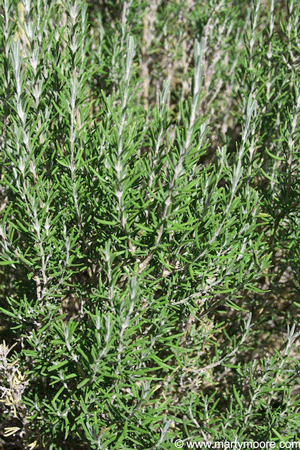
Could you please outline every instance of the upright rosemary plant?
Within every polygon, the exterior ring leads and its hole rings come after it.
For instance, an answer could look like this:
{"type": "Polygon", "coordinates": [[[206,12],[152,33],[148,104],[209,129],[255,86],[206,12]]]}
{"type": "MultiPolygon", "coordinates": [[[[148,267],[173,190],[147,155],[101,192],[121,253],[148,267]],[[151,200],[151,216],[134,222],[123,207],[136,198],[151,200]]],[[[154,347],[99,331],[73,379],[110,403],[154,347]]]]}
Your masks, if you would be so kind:
{"type": "Polygon", "coordinates": [[[293,305],[294,297],[281,292],[286,279],[297,293],[299,244],[299,5],[290,2],[287,10],[279,11],[280,3],[255,1],[248,6],[213,0],[200,4],[193,0],[186,3],[138,0],[94,3],[81,0],[2,0],[0,7],[0,150],[1,154],[0,269],[1,345],[2,419],[7,424],[2,441],[17,432],[25,448],[52,449],[174,449],[179,438],[183,447],[193,441],[287,440],[299,435],[300,422],[297,404],[298,360],[295,354],[297,310],[293,305]],[[9,423],[15,415],[18,427],[9,423]],[[278,345],[267,339],[276,336],[278,345]],[[7,364],[9,354],[14,365],[7,364]]]}

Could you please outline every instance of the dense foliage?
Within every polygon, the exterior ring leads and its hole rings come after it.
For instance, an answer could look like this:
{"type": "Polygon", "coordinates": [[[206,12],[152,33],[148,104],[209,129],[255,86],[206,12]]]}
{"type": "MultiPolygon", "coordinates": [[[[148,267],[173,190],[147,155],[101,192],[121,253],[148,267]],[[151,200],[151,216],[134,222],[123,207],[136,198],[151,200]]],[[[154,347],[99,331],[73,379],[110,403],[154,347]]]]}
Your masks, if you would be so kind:
{"type": "Polygon", "coordinates": [[[294,441],[300,435],[298,329],[300,184],[299,117],[300,100],[299,61],[300,44],[299,23],[300,5],[296,2],[235,2],[228,0],[187,1],[139,0],[88,3],[82,0],[0,0],[0,163],[1,173],[0,198],[0,276],[2,411],[2,437],[4,448],[10,439],[27,448],[50,449],[174,449],[176,440],[183,440],[183,446],[200,441],[294,441]]]}

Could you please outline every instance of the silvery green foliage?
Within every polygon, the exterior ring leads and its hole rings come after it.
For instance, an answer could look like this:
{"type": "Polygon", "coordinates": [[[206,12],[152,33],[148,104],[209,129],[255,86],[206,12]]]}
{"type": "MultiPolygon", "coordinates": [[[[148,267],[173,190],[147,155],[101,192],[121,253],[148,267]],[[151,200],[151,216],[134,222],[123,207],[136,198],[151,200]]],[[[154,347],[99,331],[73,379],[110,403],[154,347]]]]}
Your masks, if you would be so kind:
{"type": "MultiPolygon", "coordinates": [[[[289,46],[288,57],[284,53],[284,39],[276,34],[274,4],[265,20],[269,25],[269,41],[260,27],[261,4],[257,1],[240,20],[233,9],[220,29],[227,38],[221,44],[210,16],[220,25],[228,2],[208,2],[204,8],[207,15],[192,46],[194,58],[185,74],[193,78],[172,111],[172,87],[166,79],[159,88],[156,101],[145,95],[145,80],[140,77],[138,61],[147,72],[137,17],[144,5],[134,1],[120,3],[120,21],[109,25],[100,17],[92,34],[85,2],[26,0],[24,5],[5,0],[1,9],[1,208],[1,262],[11,286],[1,310],[14,331],[28,385],[23,397],[28,413],[28,444],[36,441],[39,448],[58,449],[73,445],[96,449],[173,448],[174,438],[207,440],[276,439],[290,435],[300,424],[292,393],[298,379],[289,372],[298,366],[290,356],[296,336],[295,327],[289,327],[286,343],[277,355],[255,362],[245,362],[252,331],[251,293],[261,292],[260,278],[269,269],[276,250],[275,241],[285,248],[277,233],[286,230],[286,220],[298,224],[298,207],[291,199],[291,191],[298,195],[299,80],[297,72],[297,7],[291,7],[284,36],[289,46]],[[242,130],[234,152],[225,138],[209,160],[210,140],[216,97],[207,97],[220,74],[219,96],[225,88],[239,97],[237,112],[242,130]],[[234,87],[221,79],[220,54],[213,64],[217,75],[211,75],[209,42],[218,42],[218,50],[234,57],[230,74],[236,80],[234,87]],[[232,310],[239,313],[235,333],[226,332],[218,342],[223,322],[213,323],[213,313],[232,310]],[[235,383],[225,384],[221,395],[211,390],[229,371],[235,383]],[[284,405],[279,409],[271,403],[274,397],[284,405]],[[229,39],[235,28],[234,46],[229,39]]],[[[160,3],[148,15],[151,33],[157,32],[151,17],[161,17],[156,29],[163,32],[160,3]]],[[[298,227],[292,227],[292,245],[296,247],[298,227]]]]}

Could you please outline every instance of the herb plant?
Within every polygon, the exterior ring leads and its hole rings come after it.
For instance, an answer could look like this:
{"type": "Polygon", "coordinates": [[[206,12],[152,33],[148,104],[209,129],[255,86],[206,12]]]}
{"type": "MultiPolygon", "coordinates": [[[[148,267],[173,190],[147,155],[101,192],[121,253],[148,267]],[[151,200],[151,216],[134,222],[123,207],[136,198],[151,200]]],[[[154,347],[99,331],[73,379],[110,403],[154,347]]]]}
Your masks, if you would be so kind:
{"type": "Polygon", "coordinates": [[[93,3],[82,0],[1,0],[0,54],[1,244],[0,280],[1,334],[2,419],[7,425],[2,439],[17,432],[25,448],[52,449],[175,449],[175,442],[265,440],[282,441],[299,437],[300,424],[298,400],[297,313],[299,241],[299,5],[291,1],[285,11],[280,3],[255,1],[248,6],[227,0],[175,2],[137,0],[93,3]],[[19,427],[9,424],[16,417],[19,427]]]}

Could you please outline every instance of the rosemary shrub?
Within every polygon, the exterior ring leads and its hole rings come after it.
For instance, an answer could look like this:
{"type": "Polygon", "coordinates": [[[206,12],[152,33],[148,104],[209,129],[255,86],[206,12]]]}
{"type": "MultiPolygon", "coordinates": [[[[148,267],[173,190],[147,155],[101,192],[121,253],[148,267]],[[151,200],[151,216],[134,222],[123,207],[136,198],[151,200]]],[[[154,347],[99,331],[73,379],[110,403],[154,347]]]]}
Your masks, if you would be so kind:
{"type": "Polygon", "coordinates": [[[298,399],[297,310],[299,243],[299,4],[291,2],[281,11],[281,3],[256,1],[246,6],[228,1],[212,0],[204,4],[138,0],[95,4],[79,0],[48,1],[44,0],[2,0],[0,46],[1,194],[1,332],[4,340],[1,366],[3,421],[15,416],[22,422],[22,437],[25,448],[146,449],[174,449],[176,438],[186,443],[194,441],[290,440],[299,436],[300,426],[298,399]],[[18,402],[11,402],[12,376],[17,373],[18,402]],[[14,345],[13,367],[5,360],[10,349],[5,342],[14,345]]]}

